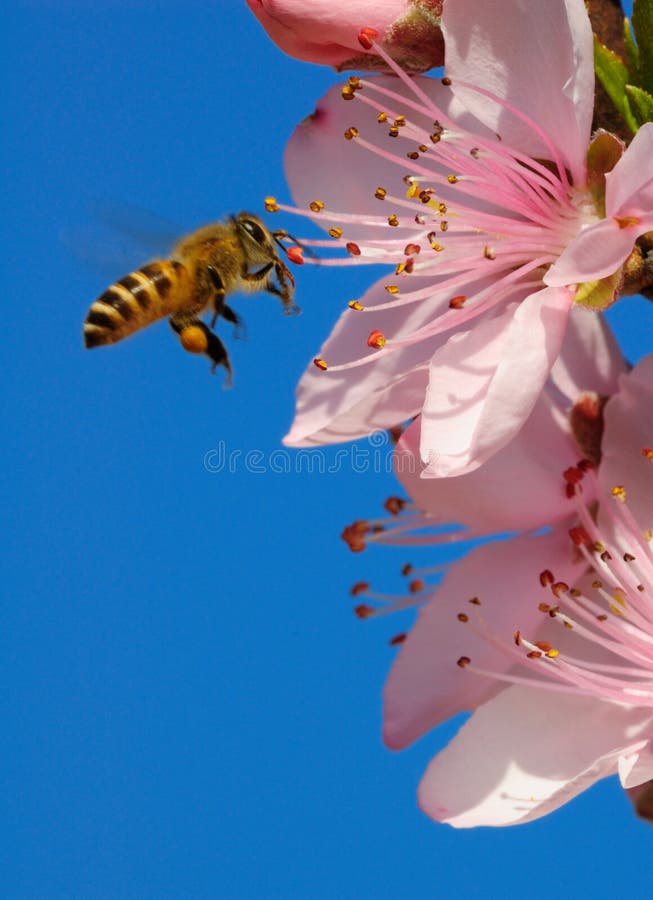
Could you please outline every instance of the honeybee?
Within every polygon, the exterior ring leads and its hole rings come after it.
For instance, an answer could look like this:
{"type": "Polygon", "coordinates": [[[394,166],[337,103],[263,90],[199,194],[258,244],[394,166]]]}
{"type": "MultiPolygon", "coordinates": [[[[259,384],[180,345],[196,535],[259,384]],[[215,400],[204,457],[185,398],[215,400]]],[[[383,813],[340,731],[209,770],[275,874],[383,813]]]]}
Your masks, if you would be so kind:
{"type": "Polygon", "coordinates": [[[85,346],[89,348],[117,342],[165,316],[179,337],[182,347],[189,352],[209,356],[213,373],[219,365],[225,367],[229,383],[232,372],[228,351],[222,341],[212,330],[220,316],[237,327],[242,324],[241,319],[225,300],[236,291],[248,292],[267,291],[279,297],[287,314],[299,312],[293,301],[295,283],[291,272],[279,256],[275,244],[284,249],[283,240],[290,237],[284,230],[270,231],[256,215],[240,212],[224,221],[205,226],[181,238],[174,247],[169,259],[153,261],[120,279],[99,296],[90,308],[83,326],[85,346]],[[207,310],[212,313],[209,327],[199,316],[207,310]]]}

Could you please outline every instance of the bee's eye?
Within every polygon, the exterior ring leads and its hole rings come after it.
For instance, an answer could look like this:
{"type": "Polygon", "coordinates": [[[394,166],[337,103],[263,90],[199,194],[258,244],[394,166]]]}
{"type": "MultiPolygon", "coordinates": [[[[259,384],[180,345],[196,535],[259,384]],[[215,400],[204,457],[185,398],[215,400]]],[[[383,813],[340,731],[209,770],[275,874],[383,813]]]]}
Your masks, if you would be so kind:
{"type": "Polygon", "coordinates": [[[251,236],[254,241],[260,245],[264,245],[266,242],[266,234],[264,230],[257,222],[250,219],[244,219],[240,221],[243,228],[251,236]]]}

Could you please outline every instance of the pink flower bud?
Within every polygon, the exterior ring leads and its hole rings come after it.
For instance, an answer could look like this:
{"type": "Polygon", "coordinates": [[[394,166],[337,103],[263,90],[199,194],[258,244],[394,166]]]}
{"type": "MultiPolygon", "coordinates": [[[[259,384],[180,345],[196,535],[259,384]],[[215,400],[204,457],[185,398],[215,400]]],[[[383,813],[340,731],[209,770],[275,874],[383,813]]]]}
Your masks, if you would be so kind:
{"type": "Polygon", "coordinates": [[[334,0],[247,0],[248,5],[272,38],[285,53],[302,60],[334,66],[338,70],[354,68],[368,70],[385,71],[387,67],[374,51],[373,46],[363,50],[371,40],[361,44],[359,34],[379,35],[375,40],[408,72],[421,72],[443,64],[443,42],[440,25],[443,0],[352,0],[345,2],[334,0]]]}

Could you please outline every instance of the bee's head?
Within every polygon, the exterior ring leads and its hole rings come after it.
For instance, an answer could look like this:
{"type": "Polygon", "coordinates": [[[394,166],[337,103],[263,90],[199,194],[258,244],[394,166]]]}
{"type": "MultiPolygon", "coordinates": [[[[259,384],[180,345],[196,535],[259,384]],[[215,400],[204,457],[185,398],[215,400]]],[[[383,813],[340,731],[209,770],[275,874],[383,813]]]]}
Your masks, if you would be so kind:
{"type": "Polygon", "coordinates": [[[242,212],[232,218],[237,230],[249,264],[266,263],[278,259],[274,236],[256,215],[246,212],[242,212]]]}

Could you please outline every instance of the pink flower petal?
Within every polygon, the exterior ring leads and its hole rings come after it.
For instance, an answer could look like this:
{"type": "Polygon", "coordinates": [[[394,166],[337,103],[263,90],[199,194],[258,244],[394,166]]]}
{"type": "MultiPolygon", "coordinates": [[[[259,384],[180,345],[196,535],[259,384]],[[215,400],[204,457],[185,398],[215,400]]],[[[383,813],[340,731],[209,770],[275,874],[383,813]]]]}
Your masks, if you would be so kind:
{"type": "Polygon", "coordinates": [[[309,3],[304,0],[247,0],[248,5],[270,36],[280,48],[290,55],[306,61],[338,66],[355,57],[362,56],[363,52],[358,40],[358,34],[362,26],[374,28],[382,35],[407,9],[407,0],[358,0],[351,2],[332,0],[313,0],[309,3]]]}
{"type": "Polygon", "coordinates": [[[569,294],[563,290],[546,288],[522,300],[516,311],[512,306],[495,318],[476,325],[473,331],[453,336],[432,358],[429,384],[422,417],[421,457],[429,465],[425,473],[437,477],[460,475],[473,470],[508,443],[526,421],[560,351],[570,310],[569,294]]]}
{"type": "MultiPolygon", "coordinates": [[[[398,340],[429,325],[442,309],[448,310],[451,290],[439,290],[437,282],[413,274],[410,285],[417,287],[433,284],[431,296],[410,306],[374,311],[374,307],[388,302],[389,296],[384,287],[394,278],[386,277],[371,287],[360,300],[366,312],[346,309],[317,355],[331,367],[355,358],[371,357],[370,363],[341,371],[320,371],[310,362],[298,385],[296,416],[290,431],[283,441],[289,446],[306,446],[364,437],[379,428],[389,428],[419,413],[422,407],[427,377],[425,369],[435,350],[445,343],[447,335],[436,335],[395,351],[369,349],[367,343],[370,332],[375,329],[382,331],[389,340],[398,340]],[[389,390],[393,398],[384,412],[381,394],[389,390]]],[[[479,291],[492,282],[478,281],[479,291]]]]}
{"type": "Polygon", "coordinates": [[[593,391],[600,395],[611,396],[617,392],[619,376],[628,372],[629,368],[619,348],[613,333],[602,315],[579,307],[572,307],[565,336],[559,357],[552,369],[551,378],[556,387],[568,398],[569,406],[573,404],[582,392],[593,391]]]}
{"type": "MultiPolygon", "coordinates": [[[[625,486],[628,507],[643,530],[653,527],[653,462],[642,454],[642,450],[653,447],[653,356],[648,356],[639,362],[632,372],[621,377],[619,393],[607,402],[604,413],[605,423],[599,479],[608,496],[612,488],[618,485],[625,486]]],[[[601,516],[602,529],[610,533],[611,527],[609,517],[601,516]]]]}
{"type": "Polygon", "coordinates": [[[645,747],[653,726],[653,715],[650,710],[627,707],[593,699],[519,686],[513,686],[502,692],[478,709],[450,744],[432,760],[420,784],[418,794],[420,807],[433,819],[459,827],[486,825],[499,826],[532,821],[558,808],[600,779],[617,771],[620,758],[645,747]]]}
{"type": "Polygon", "coordinates": [[[620,759],[618,770],[621,783],[625,789],[630,789],[649,782],[653,781],[653,740],[649,740],[645,746],[637,751],[629,755],[625,755],[620,759]]]}
{"type": "Polygon", "coordinates": [[[493,456],[481,467],[455,478],[420,478],[422,466],[419,461],[420,417],[402,435],[395,452],[395,472],[406,490],[420,508],[427,512],[434,524],[460,523],[473,527],[475,534],[536,529],[570,515],[572,511],[564,490],[563,471],[577,462],[580,451],[570,432],[565,416],[548,393],[543,392],[525,425],[501,451],[493,456]]]}
{"type": "Polygon", "coordinates": [[[653,227],[653,123],[647,123],[638,131],[632,142],[614,168],[606,177],[606,205],[607,217],[585,228],[565,249],[558,260],[544,277],[545,283],[552,286],[571,285],[599,279],[617,271],[629,255],[637,238],[653,227]]]}
{"type": "Polygon", "coordinates": [[[622,228],[614,218],[603,219],[581,231],[569,244],[544,276],[544,283],[553,287],[560,287],[594,281],[617,272],[630,254],[636,240],[640,235],[653,227],[653,209],[646,216],[640,217],[637,224],[622,228]]]}
{"type": "MultiPolygon", "coordinates": [[[[364,104],[343,101],[341,94],[342,85],[335,85],[318,101],[315,111],[297,126],[286,146],[284,165],[287,180],[295,202],[299,208],[307,209],[311,201],[319,198],[327,207],[312,218],[327,231],[333,224],[343,225],[347,238],[364,244],[366,238],[379,238],[379,230],[361,222],[367,216],[383,217],[394,211],[390,203],[378,200],[374,195],[376,188],[382,186],[392,193],[405,194],[406,186],[402,183],[404,154],[401,150],[401,166],[372,153],[356,141],[344,140],[344,133],[354,123],[362,136],[378,145],[380,134],[376,110],[364,104]],[[353,221],[349,223],[329,220],[329,210],[351,212],[353,221]]],[[[470,129],[482,135],[492,136],[440,82],[430,78],[416,77],[415,83],[462,127],[470,129]]],[[[374,83],[391,90],[403,97],[414,99],[407,87],[394,77],[374,76],[374,83]]],[[[402,230],[394,229],[393,238],[402,230]]],[[[447,199],[445,189],[441,198],[447,199]]]]}
{"type": "Polygon", "coordinates": [[[581,571],[583,565],[572,561],[571,545],[566,534],[551,533],[535,537],[517,537],[504,544],[485,545],[477,548],[450,570],[434,596],[420,611],[417,619],[395,661],[384,690],[384,740],[391,749],[401,749],[441,722],[463,710],[471,710],[504,688],[503,683],[459,668],[457,661],[462,655],[470,657],[476,666],[503,673],[511,664],[511,660],[468,626],[458,621],[457,614],[463,611],[473,617],[473,608],[467,601],[474,596],[480,597],[483,606],[491,610],[491,625],[498,638],[511,644],[516,627],[527,629],[539,625],[542,618],[536,603],[524,603],[524,598],[537,597],[539,592],[547,599],[538,581],[539,573],[548,568],[556,571],[556,577],[573,580],[581,571]],[[510,589],[506,591],[506,578],[509,572],[510,589]]]}
{"type": "Polygon", "coordinates": [[[480,3],[475,0],[457,0],[444,4],[443,31],[445,35],[447,72],[453,79],[454,90],[459,91],[468,109],[493,130],[500,133],[505,141],[537,158],[552,158],[547,145],[520,121],[482,95],[456,86],[457,79],[481,86],[529,115],[552,140],[577,184],[583,183],[585,175],[585,160],[590,133],[593,108],[594,84],[592,34],[583,0],[552,0],[546,3],[522,3],[506,2],[480,3]]]}
{"type": "Polygon", "coordinates": [[[348,382],[343,378],[339,384],[341,398],[349,398],[351,405],[343,402],[334,415],[330,413],[330,406],[336,399],[332,385],[326,385],[319,372],[307,371],[300,383],[297,394],[297,416],[283,442],[288,447],[307,447],[338,443],[357,439],[391,427],[417,414],[422,403],[428,380],[428,366],[414,368],[394,378],[382,379],[378,386],[360,395],[348,392],[348,382]]]}
{"type": "Polygon", "coordinates": [[[608,216],[633,216],[642,215],[650,217],[653,206],[653,123],[646,123],[639,130],[615,167],[606,177],[606,210],[608,216]]]}
{"type": "MultiPolygon", "coordinates": [[[[368,355],[375,357],[372,363],[338,372],[320,371],[310,362],[297,387],[297,404],[295,420],[283,443],[292,446],[307,446],[319,443],[330,443],[364,436],[380,427],[391,427],[418,413],[422,405],[427,377],[425,368],[435,348],[445,342],[442,336],[392,352],[376,351],[368,348],[367,339],[372,329],[379,329],[389,337],[399,337],[429,322],[432,314],[429,302],[414,304],[408,315],[402,310],[387,309],[377,313],[357,312],[346,308],[318,355],[330,365],[368,355]],[[381,396],[392,390],[393,401],[384,412],[381,396]],[[398,383],[410,375],[406,385],[398,383]]],[[[360,302],[367,308],[389,300],[384,286],[389,279],[383,279],[368,290],[360,302]]],[[[442,302],[449,302],[447,294],[442,302]]]]}

